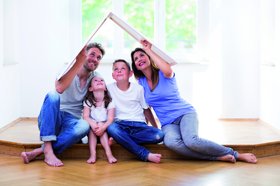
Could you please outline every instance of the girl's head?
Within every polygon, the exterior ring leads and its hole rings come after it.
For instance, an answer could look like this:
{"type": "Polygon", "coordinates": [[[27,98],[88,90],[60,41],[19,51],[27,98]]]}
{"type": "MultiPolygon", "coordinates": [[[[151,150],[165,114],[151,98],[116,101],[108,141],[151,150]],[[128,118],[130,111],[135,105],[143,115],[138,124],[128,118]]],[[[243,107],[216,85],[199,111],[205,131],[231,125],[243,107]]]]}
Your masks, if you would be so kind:
{"type": "Polygon", "coordinates": [[[104,100],[105,108],[107,108],[107,107],[112,100],[112,99],[108,90],[107,89],[104,79],[99,75],[95,75],[91,80],[87,93],[85,97],[85,102],[89,107],[93,106],[97,107],[96,106],[95,92],[102,91],[104,91],[104,100]]]}
{"type": "Polygon", "coordinates": [[[90,87],[89,85],[89,90],[90,92],[99,91],[106,91],[107,87],[106,89],[106,85],[104,80],[101,76],[97,75],[95,76],[91,79],[90,87]]]}
{"type": "Polygon", "coordinates": [[[158,71],[158,69],[155,64],[147,53],[141,48],[136,48],[135,50],[131,52],[132,68],[134,75],[136,79],[140,79],[139,78],[144,76],[143,70],[148,69],[146,68],[151,68],[153,73],[158,71]]]}

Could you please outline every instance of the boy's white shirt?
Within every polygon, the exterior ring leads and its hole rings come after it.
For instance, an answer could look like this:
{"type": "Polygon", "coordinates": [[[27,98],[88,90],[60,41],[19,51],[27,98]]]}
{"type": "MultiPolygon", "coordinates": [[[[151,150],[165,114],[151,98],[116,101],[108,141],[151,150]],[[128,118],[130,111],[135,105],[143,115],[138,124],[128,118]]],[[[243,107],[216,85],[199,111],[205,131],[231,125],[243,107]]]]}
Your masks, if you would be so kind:
{"type": "Polygon", "coordinates": [[[143,109],[147,109],[148,107],[144,97],[144,92],[143,87],[135,83],[130,82],[130,87],[125,91],[120,90],[117,86],[116,82],[107,85],[107,89],[108,89],[115,105],[116,110],[115,115],[115,119],[131,121],[135,121],[146,122],[143,109]]]}

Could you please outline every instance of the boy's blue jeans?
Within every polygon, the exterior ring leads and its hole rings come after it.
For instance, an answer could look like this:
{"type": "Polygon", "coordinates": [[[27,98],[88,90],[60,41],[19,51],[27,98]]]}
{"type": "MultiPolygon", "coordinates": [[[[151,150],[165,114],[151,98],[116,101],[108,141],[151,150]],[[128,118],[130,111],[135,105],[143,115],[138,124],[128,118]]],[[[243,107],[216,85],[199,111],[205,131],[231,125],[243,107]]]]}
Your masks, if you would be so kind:
{"type": "Polygon", "coordinates": [[[163,126],[162,129],[164,133],[164,143],[167,147],[176,152],[189,158],[208,160],[217,160],[217,158],[225,155],[230,154],[237,158],[238,153],[232,149],[228,147],[223,146],[208,140],[198,137],[198,124],[197,113],[193,112],[184,115],[176,119],[173,123],[163,126]]]}
{"type": "Polygon", "coordinates": [[[89,124],[85,120],[77,118],[70,114],[66,112],[60,110],[60,95],[55,91],[51,91],[46,96],[38,118],[38,124],[40,132],[40,137],[41,141],[47,142],[48,141],[52,141],[53,150],[57,154],[61,153],[67,148],[80,141],[83,137],[87,135],[89,131],[89,124]]]}
{"type": "Polygon", "coordinates": [[[149,150],[139,144],[155,144],[161,142],[163,139],[163,133],[161,130],[151,126],[149,126],[144,122],[128,121],[122,120],[118,120],[108,126],[107,130],[108,134],[112,137],[113,137],[115,141],[121,145],[130,152],[136,155],[139,159],[143,161],[147,161],[148,155],[150,153],[149,150]]]}

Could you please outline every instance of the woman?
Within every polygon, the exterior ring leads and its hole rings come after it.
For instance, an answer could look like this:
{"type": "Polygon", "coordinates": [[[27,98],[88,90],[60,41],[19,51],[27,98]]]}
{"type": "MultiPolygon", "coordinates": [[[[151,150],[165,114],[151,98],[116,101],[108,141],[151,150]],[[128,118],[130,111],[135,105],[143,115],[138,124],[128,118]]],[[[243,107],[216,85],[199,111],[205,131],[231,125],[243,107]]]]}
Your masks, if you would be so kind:
{"type": "Polygon", "coordinates": [[[257,163],[257,159],[255,155],[251,153],[239,153],[228,147],[220,145],[208,140],[200,138],[198,135],[198,121],[196,112],[192,105],[191,105],[181,98],[178,90],[174,73],[169,63],[168,63],[151,50],[151,43],[146,40],[142,40],[141,43],[144,48],[137,48],[131,53],[132,67],[134,74],[140,85],[142,85],[144,89],[146,102],[152,107],[161,123],[163,131],[165,135],[164,139],[164,143],[167,147],[176,152],[189,158],[208,160],[226,161],[235,163],[237,160],[252,163],[257,163]]]}

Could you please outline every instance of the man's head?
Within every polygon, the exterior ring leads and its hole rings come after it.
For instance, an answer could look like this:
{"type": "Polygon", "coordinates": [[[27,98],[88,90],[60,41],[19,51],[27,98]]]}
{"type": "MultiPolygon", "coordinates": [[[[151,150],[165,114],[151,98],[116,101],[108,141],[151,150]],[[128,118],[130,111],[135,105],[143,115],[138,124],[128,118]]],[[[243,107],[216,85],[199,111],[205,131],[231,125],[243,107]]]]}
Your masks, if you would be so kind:
{"type": "Polygon", "coordinates": [[[86,55],[87,55],[86,59],[86,63],[84,65],[85,69],[87,69],[89,71],[95,71],[98,66],[102,58],[105,54],[105,51],[101,44],[97,43],[91,43],[87,45],[86,50],[86,55]]]}

